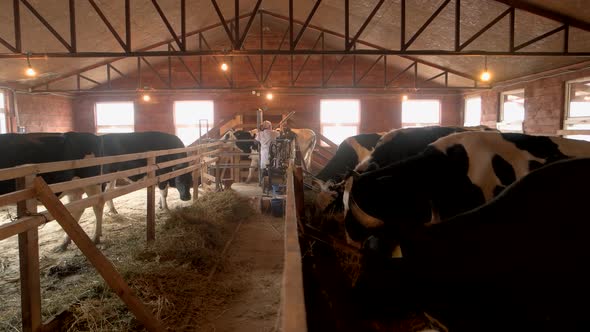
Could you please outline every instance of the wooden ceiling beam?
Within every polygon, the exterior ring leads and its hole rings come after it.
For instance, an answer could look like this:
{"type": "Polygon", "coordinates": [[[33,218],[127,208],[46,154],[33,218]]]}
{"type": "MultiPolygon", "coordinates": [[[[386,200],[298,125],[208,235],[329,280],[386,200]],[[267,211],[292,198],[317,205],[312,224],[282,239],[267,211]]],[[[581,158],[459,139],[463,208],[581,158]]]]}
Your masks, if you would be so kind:
{"type": "Polygon", "coordinates": [[[520,0],[491,0],[494,1],[499,2],[515,8],[521,10],[543,17],[569,25],[586,31],[590,31],[590,22],[588,22],[574,18],[570,16],[559,13],[528,3],[526,3],[520,0]]]}

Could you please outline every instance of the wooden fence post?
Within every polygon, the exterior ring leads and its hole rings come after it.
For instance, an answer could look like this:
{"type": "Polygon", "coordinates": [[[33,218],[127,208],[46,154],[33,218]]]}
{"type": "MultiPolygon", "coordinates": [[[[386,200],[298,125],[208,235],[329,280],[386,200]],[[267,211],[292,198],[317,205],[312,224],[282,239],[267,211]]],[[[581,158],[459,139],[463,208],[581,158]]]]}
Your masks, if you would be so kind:
{"type": "Polygon", "coordinates": [[[221,174],[222,174],[220,166],[219,168],[220,162],[220,161],[219,159],[216,163],[215,172],[215,180],[216,190],[220,191],[221,189],[221,174]]]}
{"type": "MultiPolygon", "coordinates": [[[[294,189],[296,208],[298,220],[302,220],[305,209],[304,208],[304,185],[303,170],[302,166],[295,166],[294,171],[294,189]]],[[[300,232],[303,232],[303,228],[301,228],[300,232]]]]}
{"type": "Polygon", "coordinates": [[[67,209],[53,193],[47,184],[40,176],[34,179],[34,186],[38,199],[44,204],[47,209],[73,241],[97,270],[109,286],[123,301],[129,309],[148,331],[162,331],[164,330],[161,324],[134,293],[111,263],[94,244],[79,224],[75,220],[67,209]]]}
{"type": "MultiPolygon", "coordinates": [[[[19,247],[21,294],[22,322],[24,332],[37,331],[42,327],[41,316],[41,297],[40,282],[39,259],[38,228],[34,227],[18,235],[19,247]]],[[[37,213],[37,203],[35,198],[17,203],[17,216],[20,218],[33,213],[37,213]]],[[[32,187],[35,175],[29,175],[25,177],[16,179],[17,190],[32,187]]]]}
{"type": "MultiPolygon", "coordinates": [[[[197,201],[198,199],[198,189],[200,177],[200,168],[199,170],[198,168],[194,170],[192,175],[193,181],[193,201],[197,201]]],[[[195,160],[195,165],[197,165],[200,163],[200,159],[196,159],[198,160],[195,160]]]]}
{"type": "MultiPolygon", "coordinates": [[[[147,187],[147,211],[146,224],[147,242],[149,243],[155,241],[155,185],[147,187]]],[[[156,157],[147,157],[147,165],[148,167],[152,166],[156,164],[156,157]]],[[[148,172],[148,180],[154,178],[156,175],[155,169],[148,172]]]]}

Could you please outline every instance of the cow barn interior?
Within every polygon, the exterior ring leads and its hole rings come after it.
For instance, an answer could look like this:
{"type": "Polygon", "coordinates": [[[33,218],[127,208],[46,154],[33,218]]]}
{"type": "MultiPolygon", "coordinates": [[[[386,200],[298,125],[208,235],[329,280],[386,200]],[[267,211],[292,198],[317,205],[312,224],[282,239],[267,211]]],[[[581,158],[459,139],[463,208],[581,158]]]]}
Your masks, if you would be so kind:
{"type": "Polygon", "coordinates": [[[590,156],[590,5],[582,0],[72,0],[1,0],[0,15],[0,331],[416,331],[587,331],[590,289],[586,265],[590,256],[587,196],[590,156]]]}

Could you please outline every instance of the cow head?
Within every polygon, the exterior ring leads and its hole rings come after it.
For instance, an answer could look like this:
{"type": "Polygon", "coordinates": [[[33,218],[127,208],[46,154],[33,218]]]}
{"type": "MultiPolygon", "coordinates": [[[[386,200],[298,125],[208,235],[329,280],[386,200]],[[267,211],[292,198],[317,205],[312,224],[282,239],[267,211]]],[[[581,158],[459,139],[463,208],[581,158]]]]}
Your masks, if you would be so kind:
{"type": "Polygon", "coordinates": [[[430,204],[427,193],[422,190],[420,177],[424,175],[420,172],[423,161],[416,157],[373,171],[360,174],[353,172],[346,178],[344,186],[344,192],[342,196],[345,216],[344,223],[347,240],[350,244],[364,249],[368,251],[391,256],[394,250],[400,243],[407,231],[428,221],[431,215],[430,204]]]}
{"type": "MultiPolygon", "coordinates": [[[[189,172],[178,176],[169,180],[168,185],[177,189],[179,193],[180,199],[183,201],[189,201],[191,198],[191,193],[190,191],[193,185],[193,180],[192,173],[189,172]]],[[[173,171],[182,169],[188,167],[188,163],[183,163],[174,166],[173,171]]],[[[175,159],[187,157],[185,153],[177,154],[175,159]]]]}
{"type": "Polygon", "coordinates": [[[187,173],[181,175],[174,178],[175,186],[179,192],[180,198],[183,201],[187,201],[191,199],[191,194],[190,190],[193,184],[192,174],[191,173],[187,173]]]}
{"type": "Polygon", "coordinates": [[[370,171],[377,170],[379,167],[377,163],[375,163],[372,154],[364,159],[355,167],[354,171],[360,173],[362,173],[370,171]]]}

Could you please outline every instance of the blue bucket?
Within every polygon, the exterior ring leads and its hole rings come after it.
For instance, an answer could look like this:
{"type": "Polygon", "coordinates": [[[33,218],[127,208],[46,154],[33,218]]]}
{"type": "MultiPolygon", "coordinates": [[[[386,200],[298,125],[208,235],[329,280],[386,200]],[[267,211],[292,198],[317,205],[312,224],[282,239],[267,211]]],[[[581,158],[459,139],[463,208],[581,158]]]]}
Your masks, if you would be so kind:
{"type": "Polygon", "coordinates": [[[277,217],[282,217],[284,212],[284,200],[280,198],[274,198],[272,199],[271,200],[271,212],[272,216],[277,217]]]}
{"type": "Polygon", "coordinates": [[[285,193],[286,185],[278,184],[274,184],[272,185],[273,195],[282,195],[285,193]]]}

